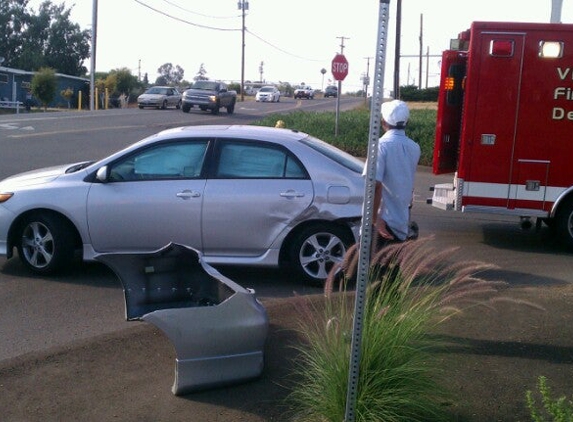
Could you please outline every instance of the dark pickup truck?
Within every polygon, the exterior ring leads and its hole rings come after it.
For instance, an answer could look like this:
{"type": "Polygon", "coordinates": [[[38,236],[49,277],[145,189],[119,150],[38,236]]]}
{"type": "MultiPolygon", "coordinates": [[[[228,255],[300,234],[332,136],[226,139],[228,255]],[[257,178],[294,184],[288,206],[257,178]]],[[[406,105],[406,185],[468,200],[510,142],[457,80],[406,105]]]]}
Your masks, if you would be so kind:
{"type": "Polygon", "coordinates": [[[233,90],[229,90],[225,83],[213,81],[201,80],[195,82],[190,88],[184,91],[182,98],[182,103],[181,107],[183,112],[189,112],[193,106],[198,106],[202,111],[210,110],[214,114],[218,114],[221,108],[226,108],[228,114],[233,114],[237,97],[237,93],[233,90]]]}

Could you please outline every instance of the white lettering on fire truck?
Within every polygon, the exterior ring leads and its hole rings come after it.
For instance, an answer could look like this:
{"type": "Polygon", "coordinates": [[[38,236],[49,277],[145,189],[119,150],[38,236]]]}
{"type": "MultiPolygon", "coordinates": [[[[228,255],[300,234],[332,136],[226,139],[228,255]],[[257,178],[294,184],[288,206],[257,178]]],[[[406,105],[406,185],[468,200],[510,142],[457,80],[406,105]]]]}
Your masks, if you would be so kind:
{"type": "Polygon", "coordinates": [[[565,80],[566,78],[571,77],[573,80],[573,72],[571,68],[567,68],[563,69],[561,67],[557,67],[557,69],[558,75],[561,80],[565,80]]]}
{"type": "Polygon", "coordinates": [[[552,118],[555,120],[561,120],[565,119],[569,120],[573,120],[573,111],[566,111],[565,109],[558,107],[554,107],[553,109],[552,118]]]}
{"type": "Polygon", "coordinates": [[[573,89],[569,87],[556,87],[554,91],[554,97],[553,95],[554,100],[560,99],[573,100],[573,89]]]}

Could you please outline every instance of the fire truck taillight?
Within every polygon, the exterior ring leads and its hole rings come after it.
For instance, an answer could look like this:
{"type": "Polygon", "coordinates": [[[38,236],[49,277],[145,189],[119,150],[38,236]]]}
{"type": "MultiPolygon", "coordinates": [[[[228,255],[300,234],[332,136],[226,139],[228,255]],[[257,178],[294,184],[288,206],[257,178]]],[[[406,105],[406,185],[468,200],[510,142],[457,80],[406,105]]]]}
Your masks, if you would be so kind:
{"type": "Polygon", "coordinates": [[[548,58],[561,58],[563,55],[563,42],[551,41],[540,41],[539,46],[539,57],[548,58]]]}
{"type": "Polygon", "coordinates": [[[447,91],[450,91],[454,89],[455,85],[455,81],[454,77],[446,77],[444,80],[443,89],[447,91]]]}

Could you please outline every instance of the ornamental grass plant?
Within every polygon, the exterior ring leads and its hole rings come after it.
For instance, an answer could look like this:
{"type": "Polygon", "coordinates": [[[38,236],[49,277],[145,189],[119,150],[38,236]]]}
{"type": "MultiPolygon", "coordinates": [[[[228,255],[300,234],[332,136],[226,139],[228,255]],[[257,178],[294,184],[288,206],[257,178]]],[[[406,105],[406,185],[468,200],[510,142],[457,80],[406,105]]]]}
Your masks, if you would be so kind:
{"type": "MultiPolygon", "coordinates": [[[[459,313],[467,306],[487,305],[500,298],[499,291],[506,283],[478,279],[477,274],[493,267],[479,262],[448,262],[454,250],[450,249],[437,252],[431,249],[431,237],[409,242],[391,245],[372,255],[364,310],[357,396],[354,415],[358,422],[430,421],[448,420],[448,404],[451,400],[446,381],[441,378],[439,363],[434,352],[446,344],[432,332],[439,324],[459,313]]],[[[347,389],[354,310],[354,294],[350,287],[355,276],[358,258],[356,246],[349,250],[339,272],[331,274],[325,286],[324,297],[311,299],[307,297],[297,297],[298,332],[302,341],[295,347],[299,354],[294,364],[293,384],[289,398],[294,412],[292,421],[339,422],[345,420],[347,389]]]]}

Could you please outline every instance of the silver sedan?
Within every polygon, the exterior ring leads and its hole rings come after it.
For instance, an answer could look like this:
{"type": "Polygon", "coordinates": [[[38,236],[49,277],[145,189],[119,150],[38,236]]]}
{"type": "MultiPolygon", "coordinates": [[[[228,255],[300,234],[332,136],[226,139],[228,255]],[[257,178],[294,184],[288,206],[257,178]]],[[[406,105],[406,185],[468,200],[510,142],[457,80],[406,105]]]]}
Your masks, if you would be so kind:
{"type": "Polygon", "coordinates": [[[145,107],[152,107],[160,109],[165,109],[169,107],[175,107],[176,109],[180,109],[182,100],[180,92],[176,88],[167,86],[155,86],[146,90],[143,94],[139,95],[137,99],[138,106],[141,110],[145,107]]]}
{"type": "Polygon", "coordinates": [[[11,258],[16,248],[21,261],[33,272],[44,274],[60,271],[70,266],[77,250],[84,260],[94,260],[98,254],[114,252],[141,252],[157,250],[172,241],[200,250],[207,263],[274,267],[283,266],[290,269],[307,281],[317,283],[323,282],[333,265],[341,260],[348,246],[356,241],[360,224],[364,191],[363,162],[316,138],[294,130],[252,126],[216,125],[170,129],[151,136],[97,162],[84,162],[43,169],[12,176],[0,182],[0,254],[11,258]]]}

